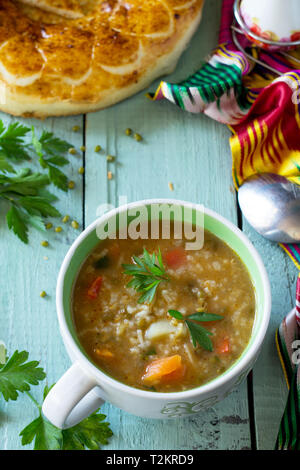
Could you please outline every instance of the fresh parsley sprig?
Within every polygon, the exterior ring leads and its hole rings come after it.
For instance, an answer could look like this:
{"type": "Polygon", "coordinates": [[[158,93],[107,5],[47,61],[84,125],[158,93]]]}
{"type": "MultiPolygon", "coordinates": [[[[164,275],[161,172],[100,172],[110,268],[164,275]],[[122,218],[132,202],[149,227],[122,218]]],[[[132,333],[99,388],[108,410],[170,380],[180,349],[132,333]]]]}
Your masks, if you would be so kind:
{"type": "Polygon", "coordinates": [[[66,141],[54,136],[53,133],[44,130],[40,137],[37,136],[34,127],[30,128],[18,122],[11,123],[6,127],[0,119],[0,199],[5,200],[9,203],[10,207],[6,217],[8,226],[24,243],[28,243],[28,230],[29,224],[41,230],[45,230],[44,218],[51,217],[59,217],[60,213],[52,204],[57,198],[44,188],[51,183],[66,192],[68,188],[68,177],[59,169],[69,163],[68,159],[63,156],[72,146],[66,141]],[[13,164],[33,160],[37,157],[42,170],[47,170],[47,174],[33,171],[27,168],[17,171],[13,164]]]}
{"type": "MultiPolygon", "coordinates": [[[[66,430],[59,429],[50,423],[42,414],[42,407],[30,392],[32,385],[36,385],[47,377],[42,367],[39,367],[39,361],[28,361],[29,353],[26,351],[15,351],[11,357],[7,357],[6,350],[3,342],[0,341],[0,398],[3,397],[5,401],[13,400],[17,400],[20,393],[25,392],[38,409],[38,416],[20,432],[21,441],[23,446],[34,442],[34,450],[96,450],[108,443],[108,439],[113,435],[108,422],[104,421],[106,416],[97,411],[75,426],[66,430]]],[[[44,400],[52,387],[45,386],[43,394],[44,400]]]]}
{"type": "Polygon", "coordinates": [[[38,139],[34,127],[30,128],[18,122],[11,123],[6,128],[2,120],[0,120],[0,171],[14,173],[15,171],[10,162],[18,163],[31,160],[38,156],[38,160],[42,168],[47,170],[50,182],[65,192],[68,188],[68,181],[67,176],[59,169],[70,162],[63,156],[72,146],[66,141],[54,136],[53,133],[44,130],[38,139]]]}
{"type": "Polygon", "coordinates": [[[122,273],[132,276],[134,278],[128,282],[127,287],[133,288],[138,292],[143,294],[138,298],[138,303],[150,303],[153,301],[158,285],[163,281],[168,281],[170,280],[166,273],[164,266],[160,249],[159,248],[157,256],[154,252],[151,256],[145,248],[141,257],[133,256],[134,264],[123,264],[122,267],[126,270],[122,273]]]}
{"type": "Polygon", "coordinates": [[[25,168],[12,176],[5,174],[0,174],[0,199],[4,200],[8,203],[10,207],[6,215],[7,222],[8,226],[24,243],[28,243],[28,229],[30,225],[41,230],[45,230],[44,218],[51,217],[59,217],[60,213],[52,204],[57,198],[46,189],[50,182],[47,175],[39,173],[34,173],[29,169],[25,168]]]}
{"type": "MultiPolygon", "coordinates": [[[[108,422],[104,422],[106,416],[97,411],[72,428],[64,430],[59,429],[49,422],[42,414],[42,407],[33,397],[30,393],[26,393],[36,406],[40,415],[35,419],[20,432],[21,441],[23,446],[34,442],[34,450],[97,450],[108,443],[108,439],[113,435],[108,422]]],[[[43,399],[45,399],[48,393],[52,387],[44,387],[43,399]]]]}
{"type": "Polygon", "coordinates": [[[208,330],[195,322],[206,322],[215,321],[223,319],[223,317],[219,315],[210,313],[202,312],[197,312],[187,316],[185,316],[180,312],[176,310],[168,310],[168,313],[174,318],[178,320],[184,321],[187,326],[190,333],[193,345],[195,347],[199,345],[208,351],[213,351],[213,344],[211,340],[212,333],[208,330]]]}

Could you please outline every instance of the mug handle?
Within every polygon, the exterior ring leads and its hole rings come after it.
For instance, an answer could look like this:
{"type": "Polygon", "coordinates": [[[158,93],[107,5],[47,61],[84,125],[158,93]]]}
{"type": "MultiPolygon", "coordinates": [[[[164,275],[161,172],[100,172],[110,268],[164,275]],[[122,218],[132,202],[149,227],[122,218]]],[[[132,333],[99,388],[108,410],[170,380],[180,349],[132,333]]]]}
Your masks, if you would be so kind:
{"type": "Polygon", "coordinates": [[[45,399],[42,407],[42,411],[44,415],[52,424],[61,429],[67,429],[74,426],[86,418],[100,407],[105,401],[96,394],[92,389],[98,384],[85,373],[76,361],[70,368],[59,380],[50,391],[45,399]]]}

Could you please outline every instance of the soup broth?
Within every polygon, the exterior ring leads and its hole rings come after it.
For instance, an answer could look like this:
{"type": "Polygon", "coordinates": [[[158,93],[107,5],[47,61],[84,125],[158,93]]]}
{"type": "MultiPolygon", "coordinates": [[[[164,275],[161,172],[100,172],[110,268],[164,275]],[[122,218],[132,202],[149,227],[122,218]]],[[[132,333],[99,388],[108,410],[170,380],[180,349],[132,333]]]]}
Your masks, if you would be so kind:
{"type": "Polygon", "coordinates": [[[164,392],[184,391],[204,384],[220,375],[238,359],[249,341],[255,316],[255,293],[248,271],[236,253],[224,242],[206,230],[203,249],[186,251],[186,241],[174,239],[144,240],[105,240],[100,242],[82,266],[74,287],[72,307],[75,326],[81,344],[96,365],[110,376],[130,386],[145,390],[164,392]],[[167,279],[158,283],[153,300],[147,303],[139,301],[142,293],[127,285],[133,278],[124,272],[123,264],[133,264],[133,256],[142,257],[144,248],[151,255],[161,253],[167,279]],[[211,350],[198,343],[194,344],[189,325],[185,320],[194,312],[205,312],[219,315],[218,320],[201,322],[190,320],[189,324],[199,325],[206,330],[205,336],[210,338],[211,350]],[[179,312],[183,316],[175,319],[168,310],[179,312]]]}

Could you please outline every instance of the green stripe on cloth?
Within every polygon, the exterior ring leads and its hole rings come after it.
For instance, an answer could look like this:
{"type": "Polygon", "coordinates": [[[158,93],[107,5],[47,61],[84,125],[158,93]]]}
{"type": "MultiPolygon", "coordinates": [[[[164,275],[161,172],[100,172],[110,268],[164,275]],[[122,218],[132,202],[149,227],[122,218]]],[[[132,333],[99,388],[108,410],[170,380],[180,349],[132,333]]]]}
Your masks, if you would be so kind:
{"type": "MultiPolygon", "coordinates": [[[[185,110],[185,100],[188,96],[190,100],[192,95],[190,88],[196,88],[203,102],[207,103],[212,103],[218,100],[225,94],[229,95],[232,90],[235,95],[236,100],[241,110],[247,110],[250,108],[252,101],[248,96],[249,90],[242,84],[242,73],[239,67],[234,64],[228,65],[229,64],[215,63],[214,65],[207,63],[197,72],[183,81],[177,84],[164,83],[164,96],[167,88],[170,97],[173,97],[175,104],[185,110]]],[[[155,99],[155,95],[148,94],[149,97],[155,99]]]]}
{"type": "Polygon", "coordinates": [[[293,261],[298,269],[300,270],[300,245],[298,244],[281,244],[279,245],[283,248],[293,261]]]}
{"type": "Polygon", "coordinates": [[[237,84],[242,85],[242,75],[240,69],[234,65],[229,66],[217,63],[215,67],[210,64],[205,64],[201,70],[177,85],[173,85],[171,86],[179,89],[183,87],[191,87],[189,86],[197,87],[200,94],[205,101],[212,102],[218,97],[219,98],[226,92],[237,84]]]}
{"type": "Polygon", "coordinates": [[[300,450],[300,418],[299,414],[300,406],[300,393],[298,383],[299,368],[297,367],[293,375],[291,385],[285,410],[281,421],[278,435],[275,448],[277,450],[300,450]]]}

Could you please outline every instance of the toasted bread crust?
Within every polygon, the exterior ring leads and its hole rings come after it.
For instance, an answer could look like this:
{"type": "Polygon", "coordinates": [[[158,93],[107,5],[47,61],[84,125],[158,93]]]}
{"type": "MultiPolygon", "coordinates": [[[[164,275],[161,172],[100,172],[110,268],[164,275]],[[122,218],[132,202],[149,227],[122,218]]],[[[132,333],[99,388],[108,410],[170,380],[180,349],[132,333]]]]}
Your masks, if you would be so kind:
{"type": "Polygon", "coordinates": [[[85,113],[98,110],[116,103],[147,87],[157,77],[171,72],[199,24],[203,4],[203,0],[127,0],[89,1],[80,18],[68,19],[73,12],[78,13],[79,7],[72,10],[72,4],[75,0],[23,0],[27,3],[39,4],[43,9],[32,7],[23,7],[10,0],[0,0],[0,109],[16,116],[26,116],[43,117],[85,113]],[[71,10],[53,11],[48,13],[43,6],[48,3],[59,5],[70,5],[71,10]]]}

